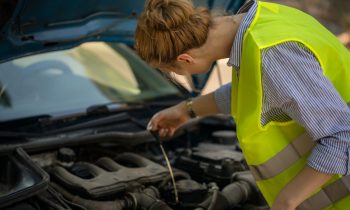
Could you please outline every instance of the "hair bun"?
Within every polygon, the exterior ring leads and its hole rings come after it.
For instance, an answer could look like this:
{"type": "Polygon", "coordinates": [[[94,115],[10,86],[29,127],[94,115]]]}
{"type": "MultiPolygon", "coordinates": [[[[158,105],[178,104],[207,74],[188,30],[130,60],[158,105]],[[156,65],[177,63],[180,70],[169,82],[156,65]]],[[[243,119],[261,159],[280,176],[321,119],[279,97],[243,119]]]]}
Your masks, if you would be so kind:
{"type": "Polygon", "coordinates": [[[194,8],[190,0],[147,0],[145,7],[145,9],[139,18],[135,34],[135,48],[141,58],[148,62],[155,62],[167,64],[173,64],[178,55],[185,52],[190,49],[197,48],[203,45],[206,41],[211,23],[211,16],[208,9],[200,8],[194,8]]]}
{"type": "Polygon", "coordinates": [[[190,17],[196,13],[195,9],[193,7],[192,3],[188,0],[149,0],[146,4],[145,10],[145,14],[144,18],[146,18],[145,22],[147,26],[156,30],[172,30],[176,29],[180,27],[188,21],[190,17]]]}

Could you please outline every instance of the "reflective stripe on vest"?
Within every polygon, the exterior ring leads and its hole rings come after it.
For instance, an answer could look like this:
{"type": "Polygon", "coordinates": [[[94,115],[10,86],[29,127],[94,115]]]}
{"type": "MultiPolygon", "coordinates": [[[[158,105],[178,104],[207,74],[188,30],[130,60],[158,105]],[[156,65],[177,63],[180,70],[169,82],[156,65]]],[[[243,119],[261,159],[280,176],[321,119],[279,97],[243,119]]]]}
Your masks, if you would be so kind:
{"type": "MultiPolygon", "coordinates": [[[[257,182],[258,181],[268,179],[276,176],[288,168],[294,163],[302,157],[311,151],[315,144],[314,140],[312,140],[310,136],[305,132],[297,138],[289,145],[275,156],[266,162],[262,164],[258,165],[250,165],[250,169],[257,182]]],[[[350,107],[350,103],[348,103],[349,109],[350,107]]]]}
{"type": "Polygon", "coordinates": [[[288,168],[294,163],[310,151],[314,147],[315,143],[306,132],[300,136],[296,139],[284,149],[271,159],[264,163],[259,165],[250,165],[250,169],[257,182],[258,181],[268,179],[276,176],[288,168]]]}

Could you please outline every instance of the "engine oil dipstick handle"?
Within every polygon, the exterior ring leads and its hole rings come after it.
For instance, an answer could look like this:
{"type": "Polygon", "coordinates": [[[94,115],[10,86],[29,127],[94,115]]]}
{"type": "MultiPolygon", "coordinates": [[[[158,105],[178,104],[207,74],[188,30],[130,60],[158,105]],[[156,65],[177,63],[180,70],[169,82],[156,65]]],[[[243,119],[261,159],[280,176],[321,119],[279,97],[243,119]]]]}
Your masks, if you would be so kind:
{"type": "Polygon", "coordinates": [[[179,198],[177,189],[173,172],[170,162],[161,141],[159,136],[157,132],[155,131],[150,131],[150,132],[155,139],[159,145],[163,155],[166,161],[167,166],[171,177],[174,190],[175,197],[175,201],[177,205],[179,202],[179,198]]]}

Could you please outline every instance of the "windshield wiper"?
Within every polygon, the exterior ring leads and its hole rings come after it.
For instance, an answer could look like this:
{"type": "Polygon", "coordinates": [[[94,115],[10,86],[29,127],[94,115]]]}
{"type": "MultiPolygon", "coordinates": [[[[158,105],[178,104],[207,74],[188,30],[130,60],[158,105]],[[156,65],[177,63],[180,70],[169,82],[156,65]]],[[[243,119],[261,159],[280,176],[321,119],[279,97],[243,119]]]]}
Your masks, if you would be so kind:
{"type": "Polygon", "coordinates": [[[44,122],[48,121],[52,119],[51,115],[44,114],[46,115],[39,115],[28,117],[17,119],[6,121],[0,121],[0,137],[7,137],[11,138],[16,137],[20,138],[23,137],[35,137],[40,135],[39,133],[35,132],[28,132],[24,130],[33,130],[31,129],[25,129],[25,127],[32,127],[30,128],[36,127],[40,125],[44,122]],[[16,130],[12,129],[15,128],[16,130]],[[19,130],[21,131],[16,131],[19,130]]]}
{"type": "Polygon", "coordinates": [[[179,102],[181,100],[177,99],[167,98],[161,97],[163,98],[158,98],[158,100],[155,99],[151,101],[146,101],[128,102],[124,102],[114,101],[103,104],[101,104],[93,105],[87,108],[86,111],[88,114],[105,113],[109,113],[115,111],[125,111],[129,110],[147,108],[159,106],[157,107],[164,107],[171,106],[179,102]]]}
{"type": "Polygon", "coordinates": [[[74,125],[55,130],[49,134],[53,134],[65,132],[77,130],[89,128],[99,126],[106,124],[116,123],[120,123],[124,121],[128,121],[130,120],[130,116],[126,113],[121,113],[117,114],[109,116],[96,119],[85,122],[78,123],[74,125]]]}
{"type": "Polygon", "coordinates": [[[105,104],[95,105],[88,107],[85,112],[77,113],[66,116],[61,116],[41,115],[13,120],[0,122],[0,137],[32,137],[52,135],[60,133],[90,128],[107,124],[118,123],[125,121],[131,121],[138,125],[138,121],[127,114],[128,111],[139,109],[150,109],[151,106],[169,106],[173,104],[173,101],[158,101],[154,102],[131,102],[127,103],[115,102],[110,102],[105,104]],[[107,114],[109,116],[101,116],[107,114]],[[27,132],[32,131],[34,132],[27,132]]]}
{"type": "Polygon", "coordinates": [[[37,137],[40,135],[36,133],[19,132],[5,131],[0,131],[0,137],[5,138],[16,138],[33,137],[37,137]]]}
{"type": "Polygon", "coordinates": [[[109,103],[93,105],[89,107],[86,109],[86,113],[89,115],[93,114],[110,113],[116,111],[126,111],[132,109],[134,109],[145,108],[147,104],[143,102],[130,102],[126,103],[122,102],[107,102],[109,103]]]}
{"type": "MultiPolygon", "coordinates": [[[[3,137],[32,137],[43,136],[52,135],[60,133],[79,130],[93,127],[100,126],[106,124],[116,123],[120,123],[124,121],[130,121],[130,116],[126,113],[120,113],[118,114],[117,114],[105,117],[102,117],[84,122],[78,122],[73,125],[68,126],[61,128],[51,130],[53,131],[43,132],[32,133],[30,132],[18,132],[12,131],[0,130],[0,136],[3,137]]],[[[55,123],[61,123],[61,120],[68,120],[63,118],[57,119],[53,118],[51,119],[47,118],[41,119],[39,118],[37,122],[38,126],[42,126],[44,129],[49,123],[52,127],[55,123]]]]}
{"type": "Polygon", "coordinates": [[[0,130],[4,127],[9,127],[13,126],[16,127],[20,127],[23,125],[35,124],[52,119],[54,117],[48,114],[41,114],[43,115],[38,115],[27,117],[15,119],[3,121],[0,121],[0,130]]]}

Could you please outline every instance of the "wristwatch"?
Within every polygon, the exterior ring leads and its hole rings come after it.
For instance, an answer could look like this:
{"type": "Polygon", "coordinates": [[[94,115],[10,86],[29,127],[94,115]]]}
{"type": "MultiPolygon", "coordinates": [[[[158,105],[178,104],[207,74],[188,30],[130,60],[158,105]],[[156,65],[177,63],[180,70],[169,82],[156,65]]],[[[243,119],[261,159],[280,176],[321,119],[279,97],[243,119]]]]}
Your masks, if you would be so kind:
{"type": "Polygon", "coordinates": [[[190,99],[187,99],[186,103],[187,113],[190,118],[196,118],[197,116],[195,112],[194,111],[192,105],[193,107],[193,102],[192,98],[188,98],[190,99]]]}

